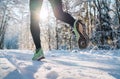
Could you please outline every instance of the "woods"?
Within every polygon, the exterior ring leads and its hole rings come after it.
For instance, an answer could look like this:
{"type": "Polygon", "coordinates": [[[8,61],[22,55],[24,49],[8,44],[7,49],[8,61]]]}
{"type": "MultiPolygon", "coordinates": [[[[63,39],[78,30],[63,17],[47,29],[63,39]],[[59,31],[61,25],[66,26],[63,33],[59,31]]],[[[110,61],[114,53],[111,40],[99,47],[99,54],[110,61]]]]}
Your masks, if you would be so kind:
{"type": "MultiPolygon", "coordinates": [[[[90,42],[88,48],[92,48],[97,47],[97,49],[119,49],[120,47],[120,0],[63,0],[63,10],[69,13],[77,19],[81,19],[85,24],[87,26],[86,31],[89,36],[90,40],[90,42]]],[[[34,44],[31,36],[30,29],[30,23],[29,18],[30,20],[29,7],[29,1],[27,0],[10,0],[12,1],[6,0],[0,0],[0,49],[12,49],[10,48],[17,49],[34,49],[34,44]]],[[[58,49],[78,49],[77,40],[76,42],[75,36],[73,32],[71,27],[69,25],[62,22],[56,19],[52,11],[53,11],[50,4],[48,0],[44,0],[43,5],[43,9],[45,9],[46,10],[48,14],[47,19],[43,20],[41,18],[40,25],[42,46],[45,50],[58,49]]]]}
{"type": "Polygon", "coordinates": [[[1,50],[4,46],[5,34],[7,26],[7,22],[9,19],[9,14],[8,16],[9,12],[7,4],[9,4],[9,0],[8,2],[4,2],[0,1],[0,6],[1,4],[0,8],[1,12],[0,13],[0,19],[1,17],[0,22],[0,48],[1,50]]]}

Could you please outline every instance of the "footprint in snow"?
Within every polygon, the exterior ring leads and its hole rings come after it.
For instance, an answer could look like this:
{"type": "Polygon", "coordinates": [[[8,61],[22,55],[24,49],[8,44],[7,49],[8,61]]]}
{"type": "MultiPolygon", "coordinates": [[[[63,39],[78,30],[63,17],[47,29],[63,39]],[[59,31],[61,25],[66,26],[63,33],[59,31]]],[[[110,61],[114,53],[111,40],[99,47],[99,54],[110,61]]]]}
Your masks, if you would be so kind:
{"type": "Polygon", "coordinates": [[[58,73],[54,71],[50,71],[52,72],[49,72],[46,76],[47,79],[57,79],[59,75],[58,74],[58,73]]]}
{"type": "Polygon", "coordinates": [[[2,67],[2,69],[6,70],[10,68],[11,67],[2,67]]]}
{"type": "Polygon", "coordinates": [[[49,70],[53,69],[49,66],[45,66],[45,69],[49,70]]]}

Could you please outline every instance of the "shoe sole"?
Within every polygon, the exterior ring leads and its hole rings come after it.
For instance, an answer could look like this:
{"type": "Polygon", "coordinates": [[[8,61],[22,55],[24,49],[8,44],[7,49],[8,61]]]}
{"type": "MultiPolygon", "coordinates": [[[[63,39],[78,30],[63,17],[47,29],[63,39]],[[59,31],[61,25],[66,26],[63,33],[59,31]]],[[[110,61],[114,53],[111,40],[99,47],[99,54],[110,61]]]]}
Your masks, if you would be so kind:
{"type": "Polygon", "coordinates": [[[42,61],[40,60],[45,59],[45,57],[43,56],[39,58],[38,57],[37,61],[42,61]]]}
{"type": "Polygon", "coordinates": [[[80,32],[79,29],[83,29],[84,30],[83,26],[84,28],[85,26],[85,25],[79,21],[76,23],[77,32],[78,32],[80,36],[78,40],[78,44],[80,49],[82,49],[87,48],[88,44],[89,40],[88,42],[89,38],[88,35],[84,32],[85,33],[80,32]],[[79,27],[79,23],[80,23],[82,28],[79,27]]]}

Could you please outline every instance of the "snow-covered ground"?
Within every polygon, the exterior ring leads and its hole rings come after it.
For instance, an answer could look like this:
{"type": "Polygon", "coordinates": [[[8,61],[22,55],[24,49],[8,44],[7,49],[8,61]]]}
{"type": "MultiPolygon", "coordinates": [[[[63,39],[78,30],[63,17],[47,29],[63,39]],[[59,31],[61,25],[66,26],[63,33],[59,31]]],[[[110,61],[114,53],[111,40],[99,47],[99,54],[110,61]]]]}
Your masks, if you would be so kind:
{"type": "Polygon", "coordinates": [[[0,50],[0,79],[120,79],[120,50],[92,50],[74,51],[76,50],[70,51],[61,50],[47,51],[45,53],[46,58],[43,62],[37,61],[32,61],[31,59],[33,55],[33,52],[28,50],[0,50]]]}

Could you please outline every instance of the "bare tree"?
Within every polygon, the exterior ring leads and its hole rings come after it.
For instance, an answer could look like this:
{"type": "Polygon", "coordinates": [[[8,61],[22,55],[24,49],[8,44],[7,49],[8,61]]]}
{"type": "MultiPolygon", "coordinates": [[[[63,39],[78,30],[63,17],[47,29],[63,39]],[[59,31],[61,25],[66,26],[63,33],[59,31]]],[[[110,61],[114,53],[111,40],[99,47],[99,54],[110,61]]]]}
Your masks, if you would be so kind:
{"type": "MultiPolygon", "coordinates": [[[[115,0],[116,4],[116,9],[117,15],[119,22],[118,20],[119,24],[120,25],[120,0],[115,0]]],[[[119,27],[120,27],[120,26],[119,26],[119,27]]]]}
{"type": "Polygon", "coordinates": [[[7,5],[9,1],[7,2],[1,2],[0,4],[1,4],[0,8],[1,12],[2,12],[0,18],[1,16],[0,27],[0,49],[3,49],[4,45],[4,42],[5,34],[7,26],[7,22],[9,19],[8,13],[6,12],[8,12],[7,5]]]}

